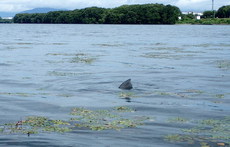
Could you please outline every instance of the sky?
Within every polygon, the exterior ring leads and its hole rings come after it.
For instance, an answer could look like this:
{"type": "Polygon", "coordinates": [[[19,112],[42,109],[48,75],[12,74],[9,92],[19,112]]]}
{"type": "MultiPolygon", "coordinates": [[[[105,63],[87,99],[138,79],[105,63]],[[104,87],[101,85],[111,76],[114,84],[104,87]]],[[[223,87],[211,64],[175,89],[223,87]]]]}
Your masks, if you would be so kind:
{"type": "MultiPolygon", "coordinates": [[[[202,12],[207,10],[211,10],[212,6],[212,0],[0,0],[0,12],[19,12],[32,9],[35,8],[47,7],[51,8],[66,9],[72,10],[75,9],[79,9],[94,6],[102,7],[107,8],[112,8],[120,6],[126,4],[137,4],[156,3],[165,4],[165,5],[169,4],[174,5],[178,7],[183,11],[198,11],[202,12]]],[[[230,5],[230,0],[214,0],[214,9],[218,11],[218,8],[224,5],[230,5]]]]}

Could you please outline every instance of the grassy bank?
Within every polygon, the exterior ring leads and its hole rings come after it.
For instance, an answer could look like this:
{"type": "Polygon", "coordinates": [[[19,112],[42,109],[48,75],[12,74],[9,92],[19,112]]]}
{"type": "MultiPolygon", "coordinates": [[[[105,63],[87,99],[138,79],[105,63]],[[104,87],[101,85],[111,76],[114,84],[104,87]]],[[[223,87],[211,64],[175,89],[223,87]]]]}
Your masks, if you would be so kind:
{"type": "Polygon", "coordinates": [[[0,23],[13,23],[13,20],[11,19],[0,19],[0,23]]]}
{"type": "Polygon", "coordinates": [[[180,20],[176,23],[179,24],[193,24],[208,25],[214,25],[218,24],[229,25],[230,23],[230,18],[209,18],[205,19],[199,19],[201,20],[192,19],[180,20]]]}

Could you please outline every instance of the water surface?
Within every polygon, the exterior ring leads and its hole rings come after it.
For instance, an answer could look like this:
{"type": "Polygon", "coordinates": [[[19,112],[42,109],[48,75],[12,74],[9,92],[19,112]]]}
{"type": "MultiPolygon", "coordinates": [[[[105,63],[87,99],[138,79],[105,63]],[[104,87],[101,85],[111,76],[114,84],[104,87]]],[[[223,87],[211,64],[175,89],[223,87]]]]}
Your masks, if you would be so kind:
{"type": "MultiPolygon", "coordinates": [[[[71,108],[76,107],[82,107],[94,109],[109,109],[116,106],[128,106],[134,108],[139,116],[147,116],[152,118],[136,128],[128,128],[118,131],[114,130],[94,131],[83,129],[76,129],[71,132],[62,134],[54,133],[42,133],[29,136],[21,134],[0,134],[0,146],[119,146],[189,146],[184,142],[172,142],[165,140],[165,136],[172,134],[183,134],[182,129],[190,128],[195,125],[197,120],[216,119],[221,120],[230,115],[230,93],[229,89],[230,85],[230,26],[159,25],[50,25],[38,24],[34,25],[26,24],[0,24],[0,32],[0,120],[1,124],[13,122],[23,119],[28,116],[44,116],[54,119],[68,119],[71,108]],[[131,77],[134,88],[128,92],[118,89],[119,85],[131,77]],[[170,121],[176,118],[185,118],[191,121],[184,123],[174,123],[170,121]],[[125,94],[130,96],[125,98],[125,94]]],[[[230,139],[218,139],[217,142],[230,142],[230,139]]],[[[195,144],[201,145],[196,139],[195,144]]],[[[210,142],[209,139],[202,142],[210,142]]],[[[215,141],[212,145],[216,145],[215,141]]]]}

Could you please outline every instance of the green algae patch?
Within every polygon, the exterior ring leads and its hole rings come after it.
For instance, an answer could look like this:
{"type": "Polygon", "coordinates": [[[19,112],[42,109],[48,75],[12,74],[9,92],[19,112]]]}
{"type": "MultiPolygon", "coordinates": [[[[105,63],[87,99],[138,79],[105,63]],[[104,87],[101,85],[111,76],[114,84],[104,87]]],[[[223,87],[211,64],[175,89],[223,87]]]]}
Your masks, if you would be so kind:
{"type": "Polygon", "coordinates": [[[171,118],[167,121],[169,122],[176,123],[185,123],[189,122],[189,119],[181,117],[176,117],[175,118],[171,118]]]}
{"type": "Polygon", "coordinates": [[[217,66],[217,68],[219,68],[225,70],[229,70],[230,68],[230,60],[220,60],[216,62],[217,66]]]}
{"type": "Polygon", "coordinates": [[[70,61],[70,63],[84,63],[89,64],[93,63],[96,59],[97,58],[85,56],[76,56],[78,57],[73,57],[70,61]]]}
{"type": "Polygon", "coordinates": [[[181,130],[182,131],[181,134],[172,134],[165,136],[165,140],[172,142],[186,143],[191,144],[200,143],[202,147],[204,144],[202,146],[202,142],[207,143],[206,146],[211,146],[214,144],[216,145],[222,143],[226,145],[229,145],[230,143],[230,117],[225,117],[222,119],[208,119],[196,121],[193,122],[197,125],[195,127],[181,130]]]}
{"type": "Polygon", "coordinates": [[[206,93],[204,91],[196,89],[187,89],[186,92],[197,94],[201,94],[206,93]]]}
{"type": "Polygon", "coordinates": [[[79,72],[68,72],[54,71],[50,71],[46,73],[48,74],[46,75],[51,76],[56,76],[63,77],[67,76],[71,77],[83,75],[89,75],[93,73],[87,73],[83,72],[85,73],[79,72]]]}
{"type": "Polygon", "coordinates": [[[30,97],[35,95],[37,94],[31,93],[24,93],[18,92],[14,93],[10,92],[0,92],[0,95],[4,95],[13,96],[26,97],[30,97]]]}
{"type": "MultiPolygon", "coordinates": [[[[63,57],[62,60],[63,61],[54,61],[53,63],[62,63],[66,62],[73,63],[81,63],[90,64],[94,62],[94,60],[95,62],[97,58],[88,54],[82,53],[49,53],[45,55],[50,56],[59,56],[63,57]]],[[[47,61],[50,63],[51,63],[53,62],[51,61],[47,61]]]]}
{"type": "Polygon", "coordinates": [[[130,98],[135,97],[134,94],[135,93],[129,92],[123,92],[119,94],[119,97],[124,98],[130,98]]]}
{"type": "Polygon", "coordinates": [[[115,107],[111,110],[91,110],[83,108],[74,108],[71,113],[71,115],[76,116],[70,119],[75,125],[76,127],[83,128],[87,128],[93,130],[98,130],[96,131],[112,129],[119,130],[123,128],[129,128],[136,127],[143,124],[144,121],[148,119],[146,116],[145,119],[141,118],[127,117],[128,114],[126,113],[131,113],[135,112],[135,110],[129,107],[123,106],[118,106],[120,107],[115,107]]]}
{"type": "Polygon", "coordinates": [[[216,98],[220,98],[220,99],[225,97],[225,94],[216,94],[215,96],[216,98]]]}
{"type": "Polygon", "coordinates": [[[63,133],[72,131],[80,128],[87,129],[94,131],[111,130],[120,130],[124,128],[132,128],[140,126],[138,125],[143,125],[145,121],[149,119],[149,117],[138,117],[132,114],[137,111],[127,106],[119,106],[108,110],[104,109],[105,110],[92,110],[80,107],[76,108],[73,108],[69,115],[72,117],[68,120],[59,120],[51,119],[47,117],[39,116],[29,116],[23,120],[5,124],[0,124],[0,134],[26,134],[29,136],[33,134],[49,132],[63,133]]]}
{"type": "Polygon", "coordinates": [[[167,96],[180,97],[184,98],[188,97],[188,96],[182,93],[171,92],[161,91],[156,91],[155,93],[158,95],[163,96],[167,96]]]}
{"type": "Polygon", "coordinates": [[[42,132],[57,132],[62,133],[71,131],[70,125],[68,122],[60,120],[56,120],[48,119],[47,117],[37,116],[32,116],[28,117],[24,120],[19,121],[14,123],[10,123],[2,125],[1,126],[3,127],[1,133],[6,134],[28,134],[28,136],[31,134],[36,134],[42,132]]]}
{"type": "Polygon", "coordinates": [[[136,110],[134,109],[129,107],[123,106],[117,106],[119,107],[114,107],[114,110],[121,112],[134,112],[136,110]]]}

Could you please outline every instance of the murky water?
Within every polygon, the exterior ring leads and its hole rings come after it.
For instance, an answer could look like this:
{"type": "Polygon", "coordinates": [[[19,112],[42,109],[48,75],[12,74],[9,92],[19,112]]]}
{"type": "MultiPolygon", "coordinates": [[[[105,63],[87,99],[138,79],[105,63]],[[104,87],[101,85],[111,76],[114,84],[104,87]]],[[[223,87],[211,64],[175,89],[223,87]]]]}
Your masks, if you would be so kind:
{"type": "Polygon", "coordinates": [[[145,116],[150,118],[141,125],[134,128],[126,128],[119,131],[113,130],[93,131],[89,129],[76,128],[72,131],[67,133],[43,132],[29,136],[25,134],[0,133],[0,146],[111,146],[166,146],[201,146],[207,144],[211,146],[218,146],[218,143],[223,143],[226,147],[230,141],[230,128],[229,124],[230,108],[230,26],[208,26],[174,25],[170,26],[164,25],[52,25],[0,24],[0,123],[1,124],[16,122],[30,116],[43,116],[55,119],[68,120],[70,111],[74,107],[82,107],[92,109],[110,109],[117,106],[127,106],[136,110],[135,117],[145,116]],[[226,120],[226,124],[221,129],[222,124],[218,123],[219,127],[218,134],[207,128],[217,129],[212,126],[206,126],[204,130],[194,134],[182,129],[192,129],[197,126],[201,126],[203,120],[226,120]],[[128,78],[132,78],[133,89],[129,91],[118,89],[119,85],[128,78]],[[188,135],[190,139],[179,139],[175,141],[175,135],[188,135]],[[222,137],[217,135],[223,133],[222,137]]]}

